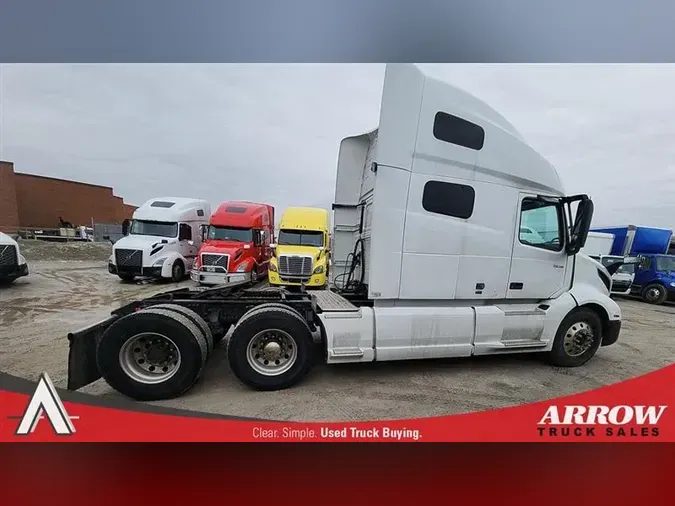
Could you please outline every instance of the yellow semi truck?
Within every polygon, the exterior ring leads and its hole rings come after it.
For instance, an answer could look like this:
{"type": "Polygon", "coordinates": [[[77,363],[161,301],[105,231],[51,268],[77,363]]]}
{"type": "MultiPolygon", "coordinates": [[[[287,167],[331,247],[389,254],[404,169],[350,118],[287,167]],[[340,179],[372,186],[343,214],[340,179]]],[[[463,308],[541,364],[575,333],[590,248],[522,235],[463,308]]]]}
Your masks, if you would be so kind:
{"type": "Polygon", "coordinates": [[[277,243],[273,245],[274,255],[270,262],[268,277],[270,285],[279,286],[299,286],[303,285],[309,288],[322,288],[327,285],[330,262],[330,220],[328,211],[320,208],[302,207],[292,207],[286,209],[281,218],[277,243]]]}

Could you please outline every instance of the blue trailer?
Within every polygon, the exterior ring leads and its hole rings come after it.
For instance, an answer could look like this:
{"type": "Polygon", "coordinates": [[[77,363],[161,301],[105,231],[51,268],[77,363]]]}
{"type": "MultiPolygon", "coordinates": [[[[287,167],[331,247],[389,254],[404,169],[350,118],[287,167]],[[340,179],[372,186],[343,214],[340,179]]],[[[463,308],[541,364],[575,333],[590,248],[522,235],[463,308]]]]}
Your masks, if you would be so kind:
{"type": "Polygon", "coordinates": [[[673,234],[672,229],[627,225],[627,226],[596,228],[590,229],[595,232],[612,233],[615,237],[614,242],[610,254],[617,256],[635,256],[643,254],[651,255],[668,254],[673,234]]]}

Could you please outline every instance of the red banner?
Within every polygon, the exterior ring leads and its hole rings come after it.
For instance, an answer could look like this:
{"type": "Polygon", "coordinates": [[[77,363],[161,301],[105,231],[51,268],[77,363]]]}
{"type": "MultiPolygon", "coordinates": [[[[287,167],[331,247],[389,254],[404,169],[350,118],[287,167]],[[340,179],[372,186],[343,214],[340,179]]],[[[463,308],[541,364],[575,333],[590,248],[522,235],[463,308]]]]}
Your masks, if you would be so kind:
{"type": "Polygon", "coordinates": [[[675,394],[675,364],[663,369],[636,378],[583,393],[515,407],[441,417],[385,421],[320,423],[259,421],[210,416],[198,413],[180,416],[135,411],[136,404],[129,402],[129,409],[117,409],[59,400],[62,395],[51,391],[47,382],[41,380],[33,394],[3,391],[0,406],[0,441],[120,442],[156,442],[160,441],[197,442],[215,441],[224,442],[533,442],[611,441],[616,442],[675,442],[675,414],[671,410],[675,394]]]}

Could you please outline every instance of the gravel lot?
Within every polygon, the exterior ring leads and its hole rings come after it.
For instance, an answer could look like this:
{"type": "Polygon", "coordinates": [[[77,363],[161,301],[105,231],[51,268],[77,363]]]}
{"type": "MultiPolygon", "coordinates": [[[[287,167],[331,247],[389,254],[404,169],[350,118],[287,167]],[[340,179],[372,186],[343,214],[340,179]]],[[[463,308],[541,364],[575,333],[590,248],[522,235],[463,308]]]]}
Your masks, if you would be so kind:
{"type": "MultiPolygon", "coordinates": [[[[155,404],[232,415],[290,420],[334,421],[422,417],[489,409],[541,400],[591,389],[653,371],[675,361],[675,306],[651,306],[636,300],[620,299],[625,321],[621,336],[615,345],[601,349],[593,360],[583,367],[574,369],[555,369],[527,356],[507,356],[427,361],[335,366],[317,365],[303,383],[285,391],[265,393],[250,391],[229,372],[223,347],[215,351],[202,380],[181,398],[155,404]]],[[[110,253],[110,245],[69,243],[60,245],[22,241],[22,251],[29,261],[31,274],[0,290],[0,370],[34,380],[43,371],[47,371],[58,387],[65,387],[67,375],[68,332],[88,325],[108,316],[110,310],[131,300],[176,287],[169,283],[126,284],[107,272],[105,261],[110,253]]],[[[82,390],[98,395],[119,397],[102,380],[82,390]]]]}

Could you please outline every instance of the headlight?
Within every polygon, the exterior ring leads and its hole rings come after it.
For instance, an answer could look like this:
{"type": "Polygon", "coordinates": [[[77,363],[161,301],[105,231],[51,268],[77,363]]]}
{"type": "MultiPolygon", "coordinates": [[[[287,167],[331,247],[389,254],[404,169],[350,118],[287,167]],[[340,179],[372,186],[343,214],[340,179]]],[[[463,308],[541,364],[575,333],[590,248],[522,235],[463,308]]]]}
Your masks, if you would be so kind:
{"type": "Polygon", "coordinates": [[[163,265],[166,259],[167,258],[163,258],[156,260],[153,264],[154,268],[155,267],[163,265]]]}
{"type": "Polygon", "coordinates": [[[313,274],[320,274],[324,272],[324,268],[323,266],[319,266],[314,269],[313,274]]]}
{"type": "Polygon", "coordinates": [[[270,262],[269,265],[269,270],[273,272],[277,272],[277,267],[274,263],[270,262]]]}
{"type": "Polygon", "coordinates": [[[671,282],[670,285],[671,287],[675,287],[675,282],[671,282]]]}
{"type": "Polygon", "coordinates": [[[244,272],[246,269],[246,263],[241,263],[237,268],[235,272],[244,272]]]}

